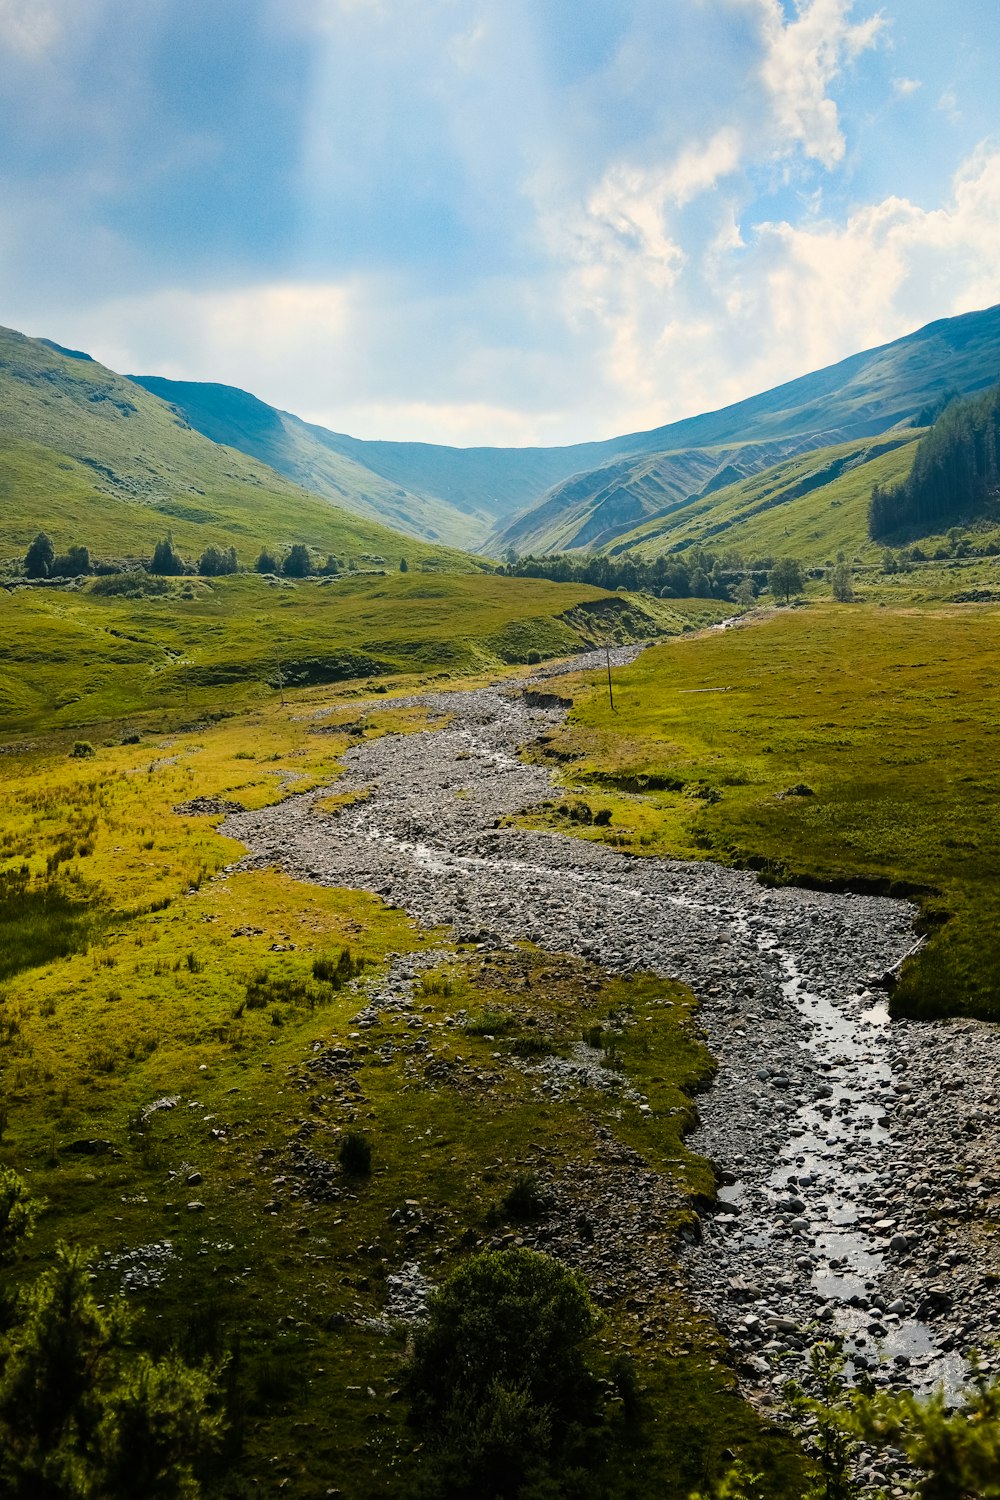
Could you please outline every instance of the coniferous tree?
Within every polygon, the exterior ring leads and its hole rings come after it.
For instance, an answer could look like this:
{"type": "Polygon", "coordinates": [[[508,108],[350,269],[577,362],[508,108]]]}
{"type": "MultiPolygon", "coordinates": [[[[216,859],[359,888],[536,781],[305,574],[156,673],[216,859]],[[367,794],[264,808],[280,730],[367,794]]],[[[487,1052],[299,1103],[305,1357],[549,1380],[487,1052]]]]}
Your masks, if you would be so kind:
{"type": "Polygon", "coordinates": [[[196,1500],[201,1492],[195,1469],[221,1439],[222,1419],[214,1410],[213,1395],[219,1369],[192,1369],[174,1356],[158,1360],[130,1351],[131,1316],[120,1299],[101,1307],[91,1287],[89,1256],[79,1249],[60,1245],[52,1267],[32,1286],[23,1303],[23,1318],[0,1345],[0,1493],[8,1500],[67,1500],[93,1496],[108,1500],[196,1500]]]}
{"type": "Polygon", "coordinates": [[[175,550],[171,534],[168,532],[167,536],[156,544],[149,567],[149,572],[163,576],[182,576],[186,569],[183,560],[175,550]]]}
{"type": "Polygon", "coordinates": [[[54,559],[54,550],[52,541],[46,533],[39,532],[29,546],[24,558],[25,573],[30,578],[42,578],[49,577],[54,559]]]}
{"type": "Polygon", "coordinates": [[[923,535],[947,529],[957,521],[970,519],[983,513],[1000,492],[1000,384],[980,396],[949,404],[926,435],[918,443],[909,476],[896,488],[873,487],[869,510],[869,533],[876,540],[904,530],[923,535]]]}

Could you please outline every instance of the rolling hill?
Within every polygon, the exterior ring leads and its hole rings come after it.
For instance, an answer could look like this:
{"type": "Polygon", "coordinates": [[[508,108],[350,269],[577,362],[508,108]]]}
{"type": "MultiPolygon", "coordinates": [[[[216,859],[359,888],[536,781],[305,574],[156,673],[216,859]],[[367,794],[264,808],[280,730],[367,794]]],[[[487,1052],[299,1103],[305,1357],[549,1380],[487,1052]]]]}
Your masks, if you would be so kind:
{"type": "Polygon", "coordinates": [[[1000,367],[1000,307],[934,323],[894,343],[860,354],[734,405],[650,430],[590,443],[548,448],[455,448],[424,443],[361,440],[306,422],[231,387],[134,376],[135,383],[165,399],[201,434],[261,459],[292,480],[360,513],[416,535],[499,555],[508,549],[539,552],[607,546],[619,534],[691,497],[705,495],[797,453],[879,433],[914,420],[947,389],[977,390],[993,382],[1000,367]]]}
{"type": "Polygon", "coordinates": [[[0,558],[18,555],[40,528],[51,532],[58,549],[79,542],[104,555],[144,556],[169,527],[181,552],[201,551],[207,544],[235,545],[245,563],[265,544],[279,547],[298,541],[357,560],[381,556],[466,570],[475,565],[462,553],[411,539],[320,498],[247,455],[207,439],[157,397],[79,353],[2,328],[0,346],[0,558]]]}
{"type": "Polygon", "coordinates": [[[167,403],[194,429],[212,441],[235,448],[261,461],[288,479],[358,514],[415,537],[466,547],[476,546],[496,519],[485,511],[465,511],[443,499],[392,482],[337,448],[333,434],[268,405],[245,391],[219,384],[173,381],[157,377],[133,377],[135,383],[167,403]]]}
{"type": "Polygon", "coordinates": [[[842,550],[852,558],[877,557],[882,549],[867,537],[868,506],[873,484],[892,485],[907,475],[923,428],[911,428],[868,439],[822,448],[781,462],[762,472],[665,512],[620,535],[602,551],[615,558],[629,553],[648,559],[693,547],[706,547],[717,553],[733,549],[747,557],[793,555],[811,567],[829,562],[842,550]]]}
{"type": "Polygon", "coordinates": [[[714,462],[722,479],[727,459],[721,450],[729,443],[744,446],[735,464],[750,465],[749,445],[797,443],[799,452],[870,437],[913,424],[948,391],[973,392],[994,384],[1000,365],[1000,307],[936,322],[889,345],[863,353],[729,407],[615,442],[633,445],[631,460],[608,463],[556,485],[533,506],[491,534],[486,549],[544,552],[592,546],[596,536],[606,548],[616,536],[632,530],[645,517],[667,514],[682,499],[698,498],[701,486],[692,486],[686,497],[677,494],[686,467],[700,475],[714,462]],[[710,450],[697,461],[694,449],[710,450]]]}

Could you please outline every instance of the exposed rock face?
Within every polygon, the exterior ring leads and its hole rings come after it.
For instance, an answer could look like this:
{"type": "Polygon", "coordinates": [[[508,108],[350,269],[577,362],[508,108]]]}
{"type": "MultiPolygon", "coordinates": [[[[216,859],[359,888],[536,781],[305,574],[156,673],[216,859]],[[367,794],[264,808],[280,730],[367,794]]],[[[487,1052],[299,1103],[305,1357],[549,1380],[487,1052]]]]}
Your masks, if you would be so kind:
{"type": "MultiPolygon", "coordinates": [[[[996,1116],[1000,1031],[974,1023],[889,1023],[885,1006],[868,988],[913,946],[912,908],[889,899],[762,887],[752,875],[711,865],[624,856],[601,844],[496,827],[497,821],[551,796],[550,772],[517,759],[517,748],[558,724],[564,709],[552,696],[502,686],[409,699],[442,716],[440,729],[368,742],[348,751],[338,793],[365,789],[370,795],[332,819],[316,815],[317,792],[226,819],[223,831],[252,850],[240,868],[277,865],[306,880],[376,892],[426,924],[449,923],[461,939],[500,945],[526,940],[593,959],[613,974],[644,969],[687,981],[701,999],[700,1020],[720,1067],[713,1089],[700,1100],[701,1125],[693,1144],[716,1162],[722,1187],[685,1259],[692,1288],[729,1337],[740,1373],[765,1398],[789,1374],[785,1351],[808,1347],[818,1328],[840,1327],[849,1337],[857,1368],[871,1367],[881,1383],[960,1379],[962,1349],[987,1347],[1000,1333],[1000,1255],[985,1230],[1000,1198],[996,1116]]],[[[579,664],[604,666],[603,652],[579,664]]]]}

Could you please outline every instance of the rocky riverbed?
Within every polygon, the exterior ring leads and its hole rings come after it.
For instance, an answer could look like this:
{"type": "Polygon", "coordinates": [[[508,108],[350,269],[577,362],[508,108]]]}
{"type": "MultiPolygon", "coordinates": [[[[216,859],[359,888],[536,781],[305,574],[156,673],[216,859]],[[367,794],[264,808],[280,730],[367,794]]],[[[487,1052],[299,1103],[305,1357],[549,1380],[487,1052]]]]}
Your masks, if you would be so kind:
{"type": "MultiPolygon", "coordinates": [[[[685,980],[701,999],[700,1022],[720,1068],[713,1088],[699,1100],[701,1124],[692,1144],[716,1162],[720,1201],[703,1218],[684,1259],[692,1290],[726,1333],[745,1384],[765,1402],[788,1373],[788,1351],[806,1349],[822,1328],[842,1331],[855,1364],[883,1384],[960,1383],[963,1351],[975,1346],[996,1369],[993,1341],[1000,1337],[1000,1255],[991,1222],[1000,1219],[1000,1157],[996,1116],[1000,1031],[974,1022],[892,1023],[875,983],[914,945],[911,907],[888,899],[764,888],[752,875],[712,865],[625,856],[604,845],[496,825],[553,794],[549,771],[520,761],[517,749],[552,728],[564,711],[547,692],[503,685],[415,697],[439,727],[365,742],[348,751],[336,790],[365,796],[333,814],[320,813],[318,792],[293,797],[263,811],[232,813],[222,827],[251,850],[241,869],[275,864],[305,880],[374,891],[427,925],[447,923],[462,940],[503,947],[523,939],[590,958],[612,973],[647,970],[685,980]]],[[[603,654],[572,666],[603,665],[603,654]]],[[[378,700],[356,711],[377,712],[378,700]]]]}

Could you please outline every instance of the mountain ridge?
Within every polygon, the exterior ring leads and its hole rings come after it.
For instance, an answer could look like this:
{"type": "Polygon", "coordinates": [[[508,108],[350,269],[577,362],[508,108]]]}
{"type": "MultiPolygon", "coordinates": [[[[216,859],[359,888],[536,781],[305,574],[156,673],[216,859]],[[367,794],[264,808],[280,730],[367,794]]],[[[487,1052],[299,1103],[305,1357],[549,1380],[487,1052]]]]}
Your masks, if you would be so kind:
{"type": "Polygon", "coordinates": [[[245,549],[305,542],[321,551],[427,559],[466,569],[476,564],[458,551],[413,540],[306,491],[234,447],[219,445],[196,431],[158,397],[85,355],[0,327],[0,544],[22,548],[37,530],[60,529],[57,544],[82,543],[116,555],[132,555],[172,527],[179,544],[189,549],[240,544],[245,549]]]}
{"type": "Polygon", "coordinates": [[[719,488],[761,468],[767,444],[797,444],[800,451],[873,436],[913,420],[923,407],[951,385],[966,393],[990,385],[1000,372],[1000,306],[927,323],[899,339],[860,352],[728,405],[649,429],[584,443],[552,447],[454,447],[416,442],[361,439],[304,420],[233,387],[144,376],[129,378],[168,401],[198,431],[268,462],[288,478],[360,513],[426,538],[444,540],[488,554],[608,545],[617,535],[683,499],[702,494],[706,483],[719,488]],[[256,415],[252,432],[231,409],[234,403],[251,402],[256,415]],[[740,451],[726,476],[720,450],[740,451]],[[685,463],[696,469],[691,488],[682,494],[685,463]],[[625,465],[617,475],[607,472],[609,465],[625,465]]]}

